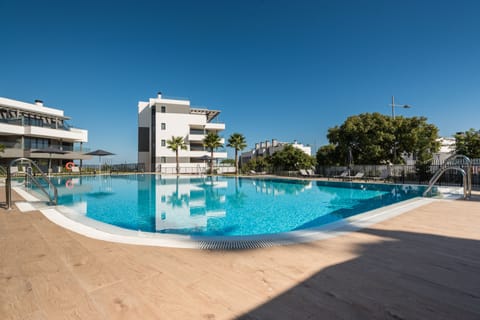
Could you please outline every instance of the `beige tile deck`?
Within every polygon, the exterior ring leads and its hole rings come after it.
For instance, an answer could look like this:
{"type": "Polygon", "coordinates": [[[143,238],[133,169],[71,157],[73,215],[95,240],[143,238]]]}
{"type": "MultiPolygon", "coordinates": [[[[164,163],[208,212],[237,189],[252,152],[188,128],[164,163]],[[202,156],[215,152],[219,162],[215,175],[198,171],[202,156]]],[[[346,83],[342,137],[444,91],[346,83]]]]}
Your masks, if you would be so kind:
{"type": "Polygon", "coordinates": [[[50,222],[39,212],[21,213],[16,210],[0,210],[0,319],[294,319],[480,319],[480,201],[438,201],[360,231],[328,240],[298,245],[239,251],[207,251],[126,245],[93,240],[66,230],[50,222]]]}

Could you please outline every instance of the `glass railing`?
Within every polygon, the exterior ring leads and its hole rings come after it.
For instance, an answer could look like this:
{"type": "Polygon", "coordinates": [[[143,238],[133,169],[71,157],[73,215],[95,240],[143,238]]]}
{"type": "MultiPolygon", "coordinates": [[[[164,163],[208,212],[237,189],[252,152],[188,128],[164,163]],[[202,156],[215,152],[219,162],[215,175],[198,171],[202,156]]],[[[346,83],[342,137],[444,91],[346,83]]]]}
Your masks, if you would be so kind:
{"type": "Polygon", "coordinates": [[[22,120],[18,118],[12,118],[8,119],[0,119],[0,123],[3,123],[15,125],[22,125],[22,120]]]}
{"type": "Polygon", "coordinates": [[[6,149],[7,148],[20,149],[21,147],[21,142],[7,141],[0,141],[0,144],[4,145],[6,149]]]}
{"type": "Polygon", "coordinates": [[[18,118],[9,118],[5,119],[0,119],[0,123],[4,123],[14,125],[25,126],[29,126],[46,128],[62,130],[68,131],[71,130],[72,126],[66,122],[57,126],[53,123],[50,124],[41,122],[33,121],[26,119],[18,118]]]}

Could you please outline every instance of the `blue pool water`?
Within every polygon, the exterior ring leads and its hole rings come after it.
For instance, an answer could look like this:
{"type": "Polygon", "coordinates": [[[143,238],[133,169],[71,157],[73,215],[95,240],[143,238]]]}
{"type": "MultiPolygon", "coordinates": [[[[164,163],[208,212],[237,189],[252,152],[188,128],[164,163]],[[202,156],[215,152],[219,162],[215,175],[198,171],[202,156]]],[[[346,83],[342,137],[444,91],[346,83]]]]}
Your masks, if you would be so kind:
{"type": "Polygon", "coordinates": [[[362,184],[343,182],[311,181],[279,179],[259,179],[224,177],[191,178],[187,177],[163,177],[145,174],[144,175],[92,176],[69,178],[54,178],[53,182],[58,186],[60,204],[92,219],[124,228],[149,232],[198,235],[244,236],[248,235],[271,234],[315,227],[374,209],[421,195],[425,188],[420,186],[380,184],[362,184]]]}

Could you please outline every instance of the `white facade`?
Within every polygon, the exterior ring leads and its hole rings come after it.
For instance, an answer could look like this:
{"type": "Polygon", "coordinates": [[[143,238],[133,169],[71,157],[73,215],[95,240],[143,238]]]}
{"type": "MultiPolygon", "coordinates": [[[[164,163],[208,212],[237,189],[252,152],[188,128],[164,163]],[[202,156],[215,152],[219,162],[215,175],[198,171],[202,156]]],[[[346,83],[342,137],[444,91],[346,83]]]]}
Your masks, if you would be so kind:
{"type": "Polygon", "coordinates": [[[241,163],[245,163],[254,158],[261,156],[272,155],[276,152],[281,150],[287,145],[291,145],[309,155],[311,155],[311,147],[297,142],[296,140],[292,143],[283,142],[279,142],[273,138],[271,141],[268,140],[264,142],[263,141],[255,144],[255,148],[249,151],[244,152],[240,155],[240,159],[241,163]]]}
{"type": "Polygon", "coordinates": [[[3,164],[12,159],[22,157],[41,159],[51,158],[55,164],[62,165],[63,162],[78,159],[90,159],[90,156],[85,156],[82,152],[82,144],[88,142],[88,131],[70,127],[66,122],[70,118],[65,116],[63,110],[45,107],[42,101],[36,99],[35,103],[28,103],[11,99],[0,97],[0,144],[5,145],[5,150],[1,155],[3,164]],[[69,152],[65,154],[51,154],[31,152],[51,148],[69,152]]]}
{"type": "Polygon", "coordinates": [[[456,141],[455,138],[451,137],[442,137],[436,140],[441,143],[440,144],[440,148],[439,152],[435,153],[433,158],[435,162],[443,163],[447,158],[454,154],[456,149],[455,146],[456,141]]]}
{"type": "MultiPolygon", "coordinates": [[[[225,129],[225,123],[212,122],[218,115],[220,111],[191,107],[189,102],[191,101],[163,98],[160,92],[156,98],[152,98],[147,102],[139,101],[138,106],[138,162],[145,164],[146,171],[161,172],[175,164],[175,152],[167,148],[167,140],[180,136],[184,138],[187,145],[187,150],[179,150],[179,165],[187,170],[205,165],[205,158],[210,156],[210,152],[203,147],[203,139],[208,132],[214,132],[219,133],[225,129]]],[[[228,154],[224,151],[218,151],[214,153],[214,159],[226,159],[228,154]]],[[[225,143],[224,138],[220,142],[225,143]]]]}
{"type": "MultiPolygon", "coordinates": [[[[440,147],[439,151],[433,154],[433,161],[435,164],[439,164],[443,163],[446,159],[454,154],[456,149],[455,144],[456,143],[455,138],[451,137],[439,137],[436,141],[440,143],[440,147]]],[[[416,160],[413,155],[403,154],[402,157],[407,165],[416,165],[416,160]]]]}

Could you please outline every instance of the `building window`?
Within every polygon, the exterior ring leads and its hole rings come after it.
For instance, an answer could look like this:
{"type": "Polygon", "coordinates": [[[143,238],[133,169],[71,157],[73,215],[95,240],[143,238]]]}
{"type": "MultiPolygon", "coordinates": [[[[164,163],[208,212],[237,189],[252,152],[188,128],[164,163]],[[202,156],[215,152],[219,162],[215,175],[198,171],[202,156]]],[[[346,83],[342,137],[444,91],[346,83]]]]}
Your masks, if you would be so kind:
{"type": "Polygon", "coordinates": [[[161,113],[165,113],[166,111],[166,107],[165,106],[161,106],[161,113]]]}
{"type": "Polygon", "coordinates": [[[166,141],[162,139],[161,142],[161,146],[164,147],[166,146],[166,141]]]}
{"type": "Polygon", "coordinates": [[[166,163],[166,157],[161,157],[160,161],[161,159],[161,163],[166,163]]]}
{"type": "Polygon", "coordinates": [[[161,130],[166,130],[166,123],[161,123],[161,130]]]}

